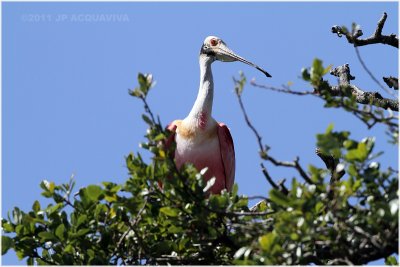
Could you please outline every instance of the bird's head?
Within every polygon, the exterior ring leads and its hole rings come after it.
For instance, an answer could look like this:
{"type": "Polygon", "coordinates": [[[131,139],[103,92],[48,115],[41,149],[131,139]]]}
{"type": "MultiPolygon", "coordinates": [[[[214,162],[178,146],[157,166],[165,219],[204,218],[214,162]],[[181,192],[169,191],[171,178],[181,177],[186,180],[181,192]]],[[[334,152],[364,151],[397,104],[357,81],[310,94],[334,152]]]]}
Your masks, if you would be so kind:
{"type": "Polygon", "coordinates": [[[200,55],[203,55],[219,61],[226,62],[230,62],[239,61],[248,65],[254,67],[264,73],[268,78],[272,76],[267,72],[253,63],[241,57],[228,48],[224,41],[218,37],[214,36],[208,36],[204,41],[200,51],[200,55]]]}

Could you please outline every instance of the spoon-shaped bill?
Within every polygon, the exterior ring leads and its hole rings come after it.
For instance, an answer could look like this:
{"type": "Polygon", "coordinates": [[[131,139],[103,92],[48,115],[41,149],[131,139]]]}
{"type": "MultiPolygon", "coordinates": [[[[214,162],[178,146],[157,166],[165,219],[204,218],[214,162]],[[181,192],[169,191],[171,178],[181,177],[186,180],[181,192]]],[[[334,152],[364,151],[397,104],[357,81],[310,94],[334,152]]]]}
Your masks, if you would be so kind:
{"type": "Polygon", "coordinates": [[[221,61],[226,62],[239,61],[255,68],[263,73],[268,77],[272,77],[269,73],[260,67],[253,63],[243,58],[236,54],[225,45],[226,44],[221,43],[218,48],[218,50],[216,53],[216,58],[221,61]]]}

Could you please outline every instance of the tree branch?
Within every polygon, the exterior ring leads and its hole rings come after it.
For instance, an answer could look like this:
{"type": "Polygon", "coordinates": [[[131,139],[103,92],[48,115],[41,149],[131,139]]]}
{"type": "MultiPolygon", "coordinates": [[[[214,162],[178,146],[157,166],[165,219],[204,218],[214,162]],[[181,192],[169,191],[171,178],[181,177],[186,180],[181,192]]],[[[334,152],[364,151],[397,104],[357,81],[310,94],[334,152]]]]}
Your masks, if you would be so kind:
{"type": "Polygon", "coordinates": [[[377,27],[374,33],[370,37],[363,39],[358,38],[363,35],[362,29],[355,27],[351,33],[344,27],[342,27],[335,25],[331,28],[332,33],[336,33],[340,38],[343,35],[345,35],[349,43],[353,44],[355,47],[373,44],[379,44],[377,43],[386,44],[398,48],[399,46],[399,42],[398,38],[396,34],[382,35],[382,31],[385,22],[387,18],[387,14],[386,11],[378,22],[377,27]]]}
{"type": "MultiPolygon", "coordinates": [[[[387,117],[384,116],[378,117],[373,111],[371,104],[369,106],[365,106],[364,109],[360,109],[354,108],[350,106],[343,101],[346,95],[341,95],[341,99],[335,104],[339,105],[336,107],[341,107],[351,112],[355,116],[363,122],[369,129],[378,123],[382,123],[387,125],[390,129],[390,131],[397,131],[398,127],[397,118],[393,116],[393,113],[389,111],[389,116],[387,117]],[[366,120],[365,117],[369,117],[372,121],[366,120]],[[393,122],[394,119],[397,122],[393,122]]],[[[305,95],[311,95],[319,98],[325,100],[324,96],[317,91],[304,91],[299,94],[299,91],[295,91],[288,88],[279,88],[263,85],[258,84],[252,79],[251,84],[252,86],[264,89],[275,91],[282,93],[304,96],[305,95]]],[[[328,88],[324,88],[324,90],[328,90],[329,93],[333,90],[338,90],[337,85],[336,87],[328,86],[328,88]]]]}
{"type": "Polygon", "coordinates": [[[349,88],[353,96],[355,96],[357,102],[361,104],[369,104],[386,109],[390,109],[394,111],[399,111],[399,105],[398,100],[388,99],[389,98],[384,98],[377,92],[366,92],[354,85],[350,84],[350,80],[354,80],[356,78],[350,74],[350,68],[348,64],[346,64],[337,67],[330,71],[330,74],[335,76],[339,78],[339,86],[330,86],[330,92],[332,96],[346,96],[343,89],[349,88]]]}
{"type": "MultiPolygon", "coordinates": [[[[269,155],[268,154],[269,147],[267,146],[264,147],[262,143],[262,138],[256,129],[251,123],[246,111],[241,97],[241,92],[240,94],[237,90],[236,93],[239,103],[241,109],[248,127],[252,130],[255,135],[257,139],[258,145],[260,149],[260,155],[262,159],[267,160],[274,164],[276,166],[282,166],[294,168],[298,171],[302,178],[309,184],[313,184],[310,178],[303,169],[299,163],[299,156],[294,161],[290,162],[286,161],[279,161],[269,155]]],[[[275,189],[280,187],[274,183],[269,175],[266,171],[265,166],[263,169],[263,165],[261,165],[264,175],[270,183],[275,189]]],[[[235,84],[239,82],[234,79],[235,84]]],[[[285,188],[282,185],[281,188],[285,188]]]]}
{"type": "MultiPolygon", "coordinates": [[[[246,123],[248,126],[253,132],[256,137],[259,148],[261,153],[265,150],[262,144],[262,138],[256,129],[251,123],[244,106],[240,93],[236,93],[240,107],[244,116],[246,123]]],[[[234,80],[235,83],[238,81],[234,80]]]]}
{"type": "Polygon", "coordinates": [[[263,163],[260,163],[261,168],[263,173],[265,177],[269,183],[273,188],[278,190],[279,189],[278,185],[274,182],[271,176],[270,176],[263,163]]]}

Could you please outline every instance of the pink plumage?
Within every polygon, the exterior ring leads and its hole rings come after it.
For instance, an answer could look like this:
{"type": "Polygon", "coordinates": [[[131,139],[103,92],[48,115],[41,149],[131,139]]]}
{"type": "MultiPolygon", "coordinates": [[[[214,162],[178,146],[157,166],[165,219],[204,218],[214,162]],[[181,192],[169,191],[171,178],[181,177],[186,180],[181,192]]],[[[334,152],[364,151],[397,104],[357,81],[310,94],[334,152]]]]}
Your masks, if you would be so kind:
{"type": "Polygon", "coordinates": [[[208,180],[215,176],[215,182],[208,192],[217,194],[225,189],[229,191],[233,188],[235,173],[235,156],[233,140],[228,127],[222,123],[217,123],[211,115],[212,111],[214,84],[211,68],[211,64],[216,60],[224,62],[228,62],[239,61],[256,68],[264,73],[267,77],[271,77],[266,71],[253,63],[239,56],[229,49],[226,45],[220,38],[213,36],[209,36],[205,40],[201,48],[199,57],[200,69],[200,84],[198,94],[195,102],[189,114],[185,119],[173,121],[168,127],[174,134],[166,141],[167,147],[172,141],[176,141],[175,159],[178,169],[185,163],[192,163],[199,171],[208,168],[204,175],[205,179],[208,180]]]}
{"type": "MultiPolygon", "coordinates": [[[[217,140],[217,146],[212,145],[204,149],[198,149],[194,148],[183,152],[179,149],[175,150],[175,158],[178,169],[185,163],[192,163],[199,171],[207,167],[208,169],[204,175],[205,180],[207,181],[213,177],[216,178],[215,182],[208,192],[215,194],[219,194],[224,189],[231,190],[234,183],[235,169],[235,156],[233,140],[229,130],[225,124],[219,122],[214,129],[215,134],[208,133],[209,137],[204,141],[213,143],[212,140],[217,140]]],[[[173,133],[167,142],[167,146],[170,146],[171,142],[176,140],[176,131],[179,126],[183,128],[182,121],[176,120],[169,125],[168,128],[173,133]]],[[[196,138],[191,136],[188,138],[196,138]]],[[[178,148],[180,144],[176,144],[178,148]]]]}

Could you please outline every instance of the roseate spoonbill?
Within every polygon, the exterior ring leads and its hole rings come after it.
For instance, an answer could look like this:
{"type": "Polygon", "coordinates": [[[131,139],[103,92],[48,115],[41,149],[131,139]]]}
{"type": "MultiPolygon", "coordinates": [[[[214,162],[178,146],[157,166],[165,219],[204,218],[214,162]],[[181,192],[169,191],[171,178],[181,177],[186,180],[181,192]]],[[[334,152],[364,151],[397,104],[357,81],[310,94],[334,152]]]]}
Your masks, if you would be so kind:
{"type": "Polygon", "coordinates": [[[239,61],[249,65],[263,72],[267,77],[271,77],[271,75],[253,63],[239,56],[229,49],[226,45],[220,38],[213,36],[208,36],[201,47],[199,59],[200,67],[200,82],[199,91],[195,102],[188,116],[182,120],[176,120],[169,124],[168,129],[173,132],[167,143],[167,147],[173,140],[176,142],[175,157],[176,164],[179,169],[185,163],[192,163],[199,171],[207,167],[204,177],[207,181],[214,176],[216,179],[209,192],[216,194],[220,193],[224,189],[231,190],[234,183],[235,169],[235,156],[233,140],[229,130],[225,124],[216,122],[212,115],[212,109],[214,85],[211,64],[216,60],[227,62],[239,61]]]}

